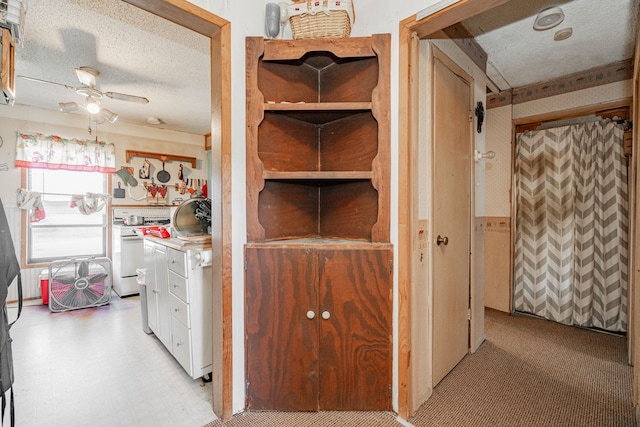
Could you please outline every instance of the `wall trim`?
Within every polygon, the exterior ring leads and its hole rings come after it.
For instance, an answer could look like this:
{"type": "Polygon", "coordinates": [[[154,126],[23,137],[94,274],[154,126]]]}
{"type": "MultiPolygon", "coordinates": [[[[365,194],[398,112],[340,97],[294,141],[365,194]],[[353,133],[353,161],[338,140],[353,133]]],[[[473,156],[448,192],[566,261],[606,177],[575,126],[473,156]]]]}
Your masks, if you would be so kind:
{"type": "Polygon", "coordinates": [[[487,108],[494,108],[506,105],[523,103],[543,98],[567,93],[631,79],[633,78],[633,58],[622,61],[564,76],[557,79],[503,91],[497,94],[494,94],[487,97],[487,108]]]}

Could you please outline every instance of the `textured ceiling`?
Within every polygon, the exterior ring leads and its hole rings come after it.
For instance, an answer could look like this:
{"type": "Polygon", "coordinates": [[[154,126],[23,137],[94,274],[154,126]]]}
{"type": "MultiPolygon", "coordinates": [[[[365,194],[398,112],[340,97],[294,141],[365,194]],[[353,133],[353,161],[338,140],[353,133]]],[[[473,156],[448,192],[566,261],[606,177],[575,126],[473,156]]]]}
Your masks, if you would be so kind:
{"type": "Polygon", "coordinates": [[[633,57],[638,0],[512,0],[485,13],[465,21],[464,25],[488,54],[487,75],[502,90],[519,87],[550,80],[555,78],[628,59],[633,57]],[[566,17],[557,27],[543,31],[533,30],[534,19],[539,11],[552,6],[560,6],[566,17]],[[556,31],[569,27],[573,29],[573,37],[560,41],[553,41],[556,31]]]}
{"type": "MultiPolygon", "coordinates": [[[[166,123],[155,127],[203,135],[210,132],[210,90],[209,39],[119,0],[29,0],[24,27],[23,46],[16,49],[16,74],[78,87],[79,83],[74,68],[87,65],[98,70],[97,86],[99,90],[117,92],[147,97],[150,102],[144,105],[102,97],[102,106],[120,115],[118,121],[151,126],[145,122],[150,115],[161,119],[166,123]]],[[[84,98],[73,90],[18,78],[16,82],[16,103],[57,110],[59,102],[83,102],[84,98]]],[[[76,114],[87,114],[82,110],[76,114]]]]}

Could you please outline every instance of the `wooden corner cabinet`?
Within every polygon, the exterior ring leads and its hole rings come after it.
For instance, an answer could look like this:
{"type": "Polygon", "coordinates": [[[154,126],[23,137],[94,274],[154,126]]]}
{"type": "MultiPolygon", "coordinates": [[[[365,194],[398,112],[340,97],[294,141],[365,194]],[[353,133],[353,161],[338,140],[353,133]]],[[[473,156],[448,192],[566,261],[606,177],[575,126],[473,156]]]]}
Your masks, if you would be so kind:
{"type": "Polygon", "coordinates": [[[390,243],[390,98],[390,34],[359,38],[291,40],[266,40],[258,36],[246,39],[247,141],[247,229],[245,293],[247,408],[255,410],[391,410],[392,328],[392,281],[393,249],[390,243]]]}

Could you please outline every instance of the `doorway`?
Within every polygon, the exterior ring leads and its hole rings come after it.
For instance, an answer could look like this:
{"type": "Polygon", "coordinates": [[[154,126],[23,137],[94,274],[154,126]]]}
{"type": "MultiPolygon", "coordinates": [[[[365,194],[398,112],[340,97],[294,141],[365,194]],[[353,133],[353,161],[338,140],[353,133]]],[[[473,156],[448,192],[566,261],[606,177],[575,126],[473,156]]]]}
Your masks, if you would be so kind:
{"type": "MultiPolygon", "coordinates": [[[[470,0],[463,2],[458,2],[443,10],[419,21],[414,14],[401,21],[399,35],[399,134],[399,193],[398,222],[399,226],[398,247],[398,291],[400,303],[399,312],[398,365],[399,369],[398,410],[401,416],[407,417],[416,409],[413,399],[416,393],[414,386],[414,372],[412,364],[415,359],[412,324],[413,319],[416,315],[412,302],[417,260],[414,255],[412,243],[416,240],[420,222],[414,207],[417,189],[415,185],[417,174],[416,153],[418,149],[417,138],[420,119],[419,104],[419,97],[417,89],[420,73],[419,60],[419,42],[439,30],[503,4],[508,0],[489,2],[478,0],[470,0]]],[[[476,325],[473,321],[471,327],[472,342],[474,342],[474,334],[482,331],[483,325],[476,325]]],[[[638,235],[633,237],[631,260],[637,258],[635,249],[638,235]]],[[[471,298],[483,296],[472,285],[471,298]]],[[[638,73],[638,60],[636,56],[634,75],[638,73]]],[[[633,300],[637,303],[639,293],[635,293],[633,300]]],[[[638,84],[634,88],[634,96],[638,94],[638,84]]],[[[638,118],[637,109],[633,117],[638,118]]]]}
{"type": "Polygon", "coordinates": [[[122,0],[133,5],[205,36],[211,38],[211,115],[212,119],[211,132],[211,163],[209,193],[212,200],[220,200],[220,209],[212,209],[211,216],[212,240],[213,304],[213,370],[212,374],[213,404],[213,412],[223,421],[230,420],[233,414],[232,401],[232,359],[226,355],[232,354],[231,317],[232,294],[231,261],[231,120],[231,31],[229,22],[185,0],[122,0]]]}
{"type": "MultiPolygon", "coordinates": [[[[412,314],[409,327],[410,331],[411,358],[409,368],[412,381],[407,390],[412,412],[416,410],[430,397],[436,384],[449,373],[469,351],[473,328],[469,320],[470,302],[475,299],[472,281],[474,266],[471,254],[474,240],[470,220],[474,217],[472,180],[473,170],[472,153],[474,142],[474,123],[471,112],[475,95],[474,78],[449,57],[451,45],[427,41],[415,45],[415,61],[420,64],[421,73],[415,89],[421,118],[416,117],[416,139],[411,164],[414,187],[410,214],[416,231],[409,250],[413,272],[409,305],[412,314]]],[[[476,315],[479,323],[483,322],[483,310],[476,315]]]]}

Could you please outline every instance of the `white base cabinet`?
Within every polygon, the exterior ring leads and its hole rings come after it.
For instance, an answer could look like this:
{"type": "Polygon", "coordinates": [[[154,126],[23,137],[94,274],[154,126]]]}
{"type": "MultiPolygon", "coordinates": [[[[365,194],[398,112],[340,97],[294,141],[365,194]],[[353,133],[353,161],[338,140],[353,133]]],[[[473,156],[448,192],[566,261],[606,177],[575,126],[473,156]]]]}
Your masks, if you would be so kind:
{"type": "Polygon", "coordinates": [[[194,379],[212,372],[212,278],[211,265],[202,265],[202,260],[211,258],[203,254],[211,249],[178,249],[165,245],[163,239],[153,240],[145,238],[144,246],[146,275],[148,316],[149,327],[186,371],[194,379]]]}

